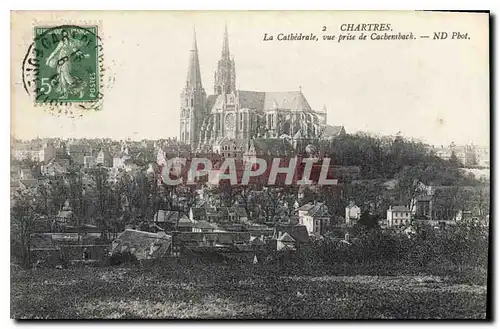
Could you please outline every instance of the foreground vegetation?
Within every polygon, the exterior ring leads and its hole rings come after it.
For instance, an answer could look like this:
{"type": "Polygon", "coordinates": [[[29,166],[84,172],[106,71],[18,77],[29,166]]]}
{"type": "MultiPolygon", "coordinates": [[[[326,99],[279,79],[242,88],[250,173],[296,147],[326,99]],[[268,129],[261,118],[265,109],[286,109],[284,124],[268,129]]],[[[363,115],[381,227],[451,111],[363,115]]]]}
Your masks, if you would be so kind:
{"type": "MultiPolygon", "coordinates": [[[[199,264],[192,262],[182,264],[173,260],[160,264],[152,265],[146,269],[140,266],[94,268],[25,270],[16,267],[12,270],[11,297],[11,317],[19,319],[146,318],[207,318],[356,319],[380,318],[385,319],[450,319],[467,318],[486,319],[486,285],[473,284],[466,276],[447,276],[450,272],[443,271],[441,276],[419,274],[410,268],[382,267],[370,266],[369,271],[379,275],[359,275],[355,273],[367,273],[367,267],[346,264],[313,274],[299,274],[300,270],[293,267],[281,267],[271,264],[199,264]]],[[[480,276],[486,276],[485,270],[480,276]]]]}
{"type": "Polygon", "coordinates": [[[327,238],[314,241],[294,252],[278,252],[261,258],[256,265],[249,259],[166,259],[149,264],[133,262],[120,266],[25,270],[18,266],[13,267],[11,277],[11,313],[14,318],[37,318],[60,319],[88,318],[244,318],[373,319],[377,318],[438,319],[486,318],[488,247],[488,228],[474,223],[464,223],[443,230],[421,227],[411,236],[377,230],[360,231],[350,243],[327,238]]]}

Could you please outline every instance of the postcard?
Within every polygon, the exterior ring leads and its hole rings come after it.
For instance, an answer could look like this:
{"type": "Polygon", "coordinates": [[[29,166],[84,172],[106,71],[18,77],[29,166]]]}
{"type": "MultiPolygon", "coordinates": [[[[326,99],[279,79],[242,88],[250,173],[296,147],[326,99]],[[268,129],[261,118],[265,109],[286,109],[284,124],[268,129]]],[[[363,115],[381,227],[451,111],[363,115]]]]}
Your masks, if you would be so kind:
{"type": "Polygon", "coordinates": [[[487,302],[488,253],[490,236],[490,15],[485,12],[375,11],[11,11],[11,219],[11,317],[15,319],[457,319],[492,319],[487,302]]]}

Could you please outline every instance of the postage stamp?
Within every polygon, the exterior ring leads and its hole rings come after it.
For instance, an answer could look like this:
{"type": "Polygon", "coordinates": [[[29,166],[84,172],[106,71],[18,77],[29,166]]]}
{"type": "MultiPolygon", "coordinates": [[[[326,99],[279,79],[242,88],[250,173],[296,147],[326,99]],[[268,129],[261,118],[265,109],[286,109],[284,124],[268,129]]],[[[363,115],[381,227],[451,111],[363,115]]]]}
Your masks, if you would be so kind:
{"type": "Polygon", "coordinates": [[[38,70],[35,81],[36,81],[35,98],[37,103],[44,103],[56,101],[73,102],[94,102],[98,100],[100,84],[99,77],[99,40],[96,26],[66,26],[52,27],[40,26],[35,28],[34,50],[38,65],[38,70]]]}

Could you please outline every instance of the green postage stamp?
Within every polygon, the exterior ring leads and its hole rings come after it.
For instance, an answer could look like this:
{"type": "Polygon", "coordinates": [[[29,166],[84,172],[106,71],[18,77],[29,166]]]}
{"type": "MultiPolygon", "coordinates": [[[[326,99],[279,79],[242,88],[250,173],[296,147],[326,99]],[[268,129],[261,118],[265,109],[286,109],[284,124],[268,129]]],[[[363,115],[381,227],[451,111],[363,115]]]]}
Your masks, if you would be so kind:
{"type": "Polygon", "coordinates": [[[68,25],[55,27],[35,27],[35,33],[34,52],[37,60],[38,70],[35,80],[36,84],[35,95],[36,103],[64,102],[69,103],[98,101],[100,96],[99,53],[100,46],[97,26],[77,26],[68,25]]]}

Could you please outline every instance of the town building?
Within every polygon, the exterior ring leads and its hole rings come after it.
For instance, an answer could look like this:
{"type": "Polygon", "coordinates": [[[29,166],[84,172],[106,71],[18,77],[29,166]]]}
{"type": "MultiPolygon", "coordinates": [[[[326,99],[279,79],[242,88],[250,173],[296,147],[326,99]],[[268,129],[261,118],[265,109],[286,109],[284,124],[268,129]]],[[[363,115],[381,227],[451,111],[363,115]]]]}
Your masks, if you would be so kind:
{"type": "Polygon", "coordinates": [[[412,219],[412,213],[410,209],[408,207],[404,206],[394,206],[393,208],[391,205],[387,211],[387,227],[391,227],[406,226],[410,224],[412,219]]]}
{"type": "Polygon", "coordinates": [[[352,200],[347,207],[345,209],[345,221],[346,225],[350,226],[354,226],[359,220],[361,216],[361,211],[360,207],[356,205],[352,200]]]}
{"type": "Polygon", "coordinates": [[[326,231],[330,223],[330,215],[327,206],[322,203],[316,202],[314,203],[309,203],[304,205],[298,209],[299,224],[305,226],[309,235],[323,235],[326,231]]]}

